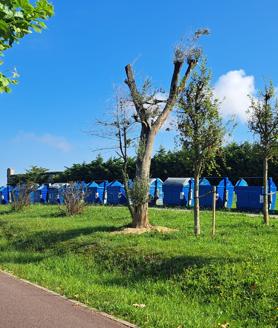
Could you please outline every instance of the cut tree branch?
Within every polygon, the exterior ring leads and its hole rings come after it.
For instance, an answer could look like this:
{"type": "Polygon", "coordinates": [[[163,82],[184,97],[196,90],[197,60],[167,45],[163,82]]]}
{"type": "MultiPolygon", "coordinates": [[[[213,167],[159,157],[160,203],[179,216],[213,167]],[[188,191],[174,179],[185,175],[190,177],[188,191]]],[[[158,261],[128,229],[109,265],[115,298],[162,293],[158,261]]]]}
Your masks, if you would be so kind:
{"type": "Polygon", "coordinates": [[[132,67],[129,63],[127,66],[126,64],[125,70],[127,78],[125,81],[129,88],[131,93],[132,99],[134,103],[136,109],[141,119],[141,111],[143,107],[143,104],[141,100],[141,96],[139,92],[136,84],[132,67]]]}

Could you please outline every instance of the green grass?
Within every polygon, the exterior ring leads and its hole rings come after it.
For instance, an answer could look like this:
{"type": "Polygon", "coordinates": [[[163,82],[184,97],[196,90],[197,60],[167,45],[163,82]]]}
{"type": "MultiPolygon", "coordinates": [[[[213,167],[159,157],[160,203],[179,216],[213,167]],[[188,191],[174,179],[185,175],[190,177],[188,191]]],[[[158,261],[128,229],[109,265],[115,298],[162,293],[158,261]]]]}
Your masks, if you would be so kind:
{"type": "Polygon", "coordinates": [[[243,214],[224,212],[217,212],[217,236],[213,240],[210,235],[210,212],[201,212],[202,228],[202,235],[199,239],[193,236],[192,211],[150,209],[150,217],[153,224],[175,228],[179,231],[169,234],[152,233],[141,235],[114,235],[109,233],[129,222],[127,209],[119,207],[87,207],[85,215],[69,218],[61,216],[57,207],[39,205],[17,214],[10,212],[8,207],[0,206],[0,267],[17,275],[96,308],[135,323],[142,327],[195,327],[220,327],[219,325],[229,321],[231,327],[278,327],[278,295],[277,291],[278,267],[277,253],[278,237],[278,219],[273,219],[269,227],[262,225],[262,218],[258,216],[253,217],[243,214]],[[143,308],[134,307],[134,303],[147,305],[143,308]]]}

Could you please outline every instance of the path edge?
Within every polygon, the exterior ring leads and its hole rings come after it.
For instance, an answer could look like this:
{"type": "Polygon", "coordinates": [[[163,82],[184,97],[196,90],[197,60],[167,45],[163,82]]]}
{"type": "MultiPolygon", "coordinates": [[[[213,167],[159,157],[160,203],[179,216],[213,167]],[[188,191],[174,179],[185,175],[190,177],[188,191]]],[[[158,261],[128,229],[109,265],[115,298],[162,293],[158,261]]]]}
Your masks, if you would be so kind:
{"type": "Polygon", "coordinates": [[[64,295],[62,295],[47,288],[39,285],[28,280],[21,278],[17,276],[11,272],[4,270],[0,268],[0,272],[15,279],[23,282],[34,287],[38,288],[55,296],[61,297],[62,298],[76,305],[102,316],[125,326],[128,328],[139,328],[139,326],[133,324],[109,314],[98,310],[85,304],[75,300],[69,298],[64,295]]]}

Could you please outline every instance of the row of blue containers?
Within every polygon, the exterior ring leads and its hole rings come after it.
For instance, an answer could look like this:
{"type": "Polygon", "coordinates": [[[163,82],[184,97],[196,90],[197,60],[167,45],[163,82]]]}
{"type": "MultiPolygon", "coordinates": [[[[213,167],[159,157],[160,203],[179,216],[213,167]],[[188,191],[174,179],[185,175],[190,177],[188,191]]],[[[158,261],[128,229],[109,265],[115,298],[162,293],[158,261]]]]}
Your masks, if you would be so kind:
{"type": "MultiPolygon", "coordinates": [[[[175,205],[190,207],[194,206],[194,198],[193,194],[194,190],[194,179],[190,178],[168,178],[163,185],[164,199],[163,201],[166,206],[177,206],[175,205]]],[[[228,178],[224,178],[218,183],[217,188],[217,208],[231,208],[232,206],[234,194],[234,186],[228,178]]],[[[213,198],[212,189],[213,187],[207,178],[201,178],[199,185],[199,200],[201,208],[212,208],[212,203],[213,198]]]]}
{"type": "MultiPolygon", "coordinates": [[[[235,194],[236,198],[236,209],[243,211],[260,211],[263,207],[263,202],[264,188],[261,186],[249,186],[247,182],[243,179],[238,180],[235,187],[227,177],[218,182],[216,190],[217,194],[217,200],[216,204],[217,208],[224,208],[231,209],[235,194]]],[[[163,204],[167,206],[181,206],[192,207],[194,204],[194,198],[193,194],[194,190],[194,180],[191,178],[168,178],[163,185],[163,194],[164,192],[163,204]]],[[[213,185],[205,178],[201,178],[199,186],[199,200],[201,208],[211,208],[213,200],[213,185]]],[[[269,210],[275,210],[277,188],[272,178],[269,178],[268,183],[268,194],[269,210]]]]}
{"type": "MultiPolygon", "coordinates": [[[[194,206],[194,199],[193,195],[194,187],[194,179],[190,178],[168,178],[164,183],[160,178],[150,179],[149,190],[150,204],[155,205],[190,207],[194,206]]],[[[234,194],[236,197],[236,206],[238,210],[260,211],[263,207],[263,202],[264,188],[261,186],[249,186],[245,179],[240,179],[234,186],[228,178],[223,178],[217,185],[217,208],[231,208],[234,200],[234,194]]],[[[108,181],[104,181],[100,183],[93,182],[88,184],[83,183],[75,184],[85,192],[85,201],[90,204],[94,203],[115,205],[127,203],[126,195],[124,187],[119,181],[115,181],[108,183],[108,181]]],[[[30,194],[31,203],[38,203],[63,204],[63,199],[64,189],[66,188],[66,184],[55,184],[53,185],[42,185],[35,191],[30,194]]],[[[199,191],[201,208],[212,208],[212,184],[208,179],[204,178],[200,182],[200,186],[199,191]]],[[[6,204],[12,201],[12,197],[16,197],[18,191],[9,186],[0,188],[0,198],[2,204],[6,204]]],[[[269,178],[268,197],[270,210],[275,210],[277,188],[272,178],[269,178]]],[[[132,180],[129,185],[132,189],[132,180]]]]}
{"type": "MultiPolygon", "coordinates": [[[[109,184],[106,180],[98,185],[95,181],[87,186],[87,195],[85,201],[88,203],[99,203],[103,204],[106,203],[111,205],[126,204],[127,202],[126,194],[125,189],[123,184],[118,181],[114,181],[110,183],[109,184]]],[[[150,203],[154,205],[162,204],[162,189],[163,181],[158,178],[154,179],[150,179],[149,186],[149,193],[150,203]]],[[[129,188],[132,188],[133,183],[130,179],[129,184],[129,188]]]]}
{"type": "MultiPolygon", "coordinates": [[[[13,201],[13,198],[17,198],[19,196],[20,192],[20,188],[19,187],[3,186],[5,187],[0,187],[0,203],[3,204],[7,204],[13,201]]],[[[47,185],[42,185],[37,188],[37,190],[30,193],[30,202],[32,203],[47,202],[48,198],[49,188],[47,185]]]]}
{"type": "MultiPolygon", "coordinates": [[[[119,181],[115,181],[108,183],[108,181],[104,181],[100,183],[93,182],[88,184],[84,183],[76,183],[76,187],[83,191],[85,196],[85,202],[90,204],[94,203],[115,205],[122,204],[126,204],[127,201],[124,186],[119,181]]],[[[43,185],[37,188],[37,190],[30,193],[30,201],[32,204],[37,203],[62,204],[64,203],[64,192],[67,187],[67,184],[54,184],[52,185],[43,185]]],[[[151,179],[149,185],[149,189],[150,203],[155,204],[162,200],[161,194],[163,181],[159,179],[151,179]]],[[[2,204],[7,204],[19,195],[20,191],[18,187],[13,188],[10,186],[0,187],[0,198],[2,204]]],[[[132,181],[130,181],[128,186],[132,187],[132,181]]]]}

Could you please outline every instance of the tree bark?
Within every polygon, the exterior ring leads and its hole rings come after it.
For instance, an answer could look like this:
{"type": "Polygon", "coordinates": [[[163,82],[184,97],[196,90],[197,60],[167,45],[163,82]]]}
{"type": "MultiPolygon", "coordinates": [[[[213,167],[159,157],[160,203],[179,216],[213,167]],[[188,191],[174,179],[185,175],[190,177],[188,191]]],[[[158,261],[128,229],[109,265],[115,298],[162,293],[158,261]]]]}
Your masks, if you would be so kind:
{"type": "Polygon", "coordinates": [[[148,214],[148,202],[134,206],[133,218],[132,227],[135,228],[149,228],[150,226],[148,214]]]}
{"type": "Polygon", "coordinates": [[[200,214],[199,195],[199,174],[195,174],[194,177],[194,232],[196,236],[199,236],[201,231],[200,230],[200,214]]]}
{"type": "Polygon", "coordinates": [[[269,212],[268,195],[269,191],[268,184],[268,161],[267,157],[264,158],[263,173],[263,185],[264,189],[263,200],[263,209],[264,223],[267,225],[269,225],[269,212]]]}
{"type": "Polygon", "coordinates": [[[150,173],[151,159],[153,147],[155,136],[155,132],[142,125],[141,129],[140,140],[136,164],[136,172],[135,177],[136,181],[140,181],[142,185],[142,191],[145,191],[146,195],[142,195],[144,200],[141,203],[134,206],[134,210],[132,226],[138,228],[146,228],[150,227],[149,219],[148,214],[149,186],[150,173]]]}

